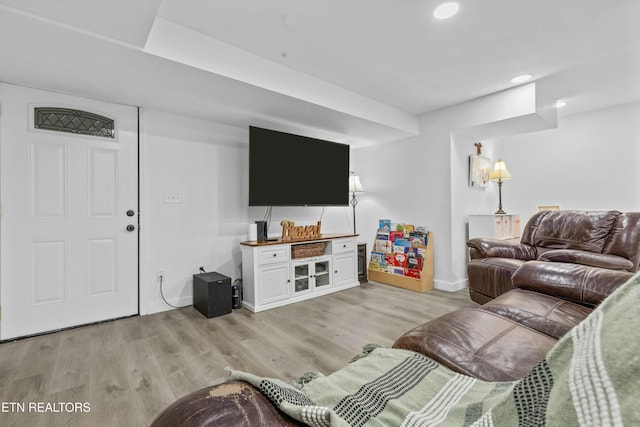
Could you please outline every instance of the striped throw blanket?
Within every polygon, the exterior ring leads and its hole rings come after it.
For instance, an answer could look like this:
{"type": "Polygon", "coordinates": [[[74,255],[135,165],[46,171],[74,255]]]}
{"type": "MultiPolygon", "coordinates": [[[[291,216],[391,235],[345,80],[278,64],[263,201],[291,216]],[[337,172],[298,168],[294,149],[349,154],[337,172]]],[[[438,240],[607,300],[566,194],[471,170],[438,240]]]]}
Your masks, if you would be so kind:
{"type": "Polygon", "coordinates": [[[333,374],[326,376],[319,375],[304,384],[293,385],[274,379],[260,378],[244,372],[231,371],[230,379],[247,381],[259,389],[282,411],[311,426],[515,426],[640,426],[640,275],[636,276],[609,297],[587,318],[562,338],[533,370],[520,381],[494,383],[482,381],[453,372],[426,357],[410,351],[377,347],[333,374]]]}

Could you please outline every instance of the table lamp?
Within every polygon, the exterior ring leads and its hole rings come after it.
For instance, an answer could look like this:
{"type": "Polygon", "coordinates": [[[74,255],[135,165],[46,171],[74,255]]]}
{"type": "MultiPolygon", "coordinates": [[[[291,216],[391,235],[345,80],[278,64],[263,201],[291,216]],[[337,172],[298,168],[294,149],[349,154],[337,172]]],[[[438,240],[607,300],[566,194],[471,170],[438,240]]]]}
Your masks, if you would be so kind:
{"type": "Polygon", "coordinates": [[[506,180],[512,179],[512,175],[507,169],[505,161],[498,159],[495,163],[492,171],[489,178],[492,181],[497,181],[499,190],[499,205],[498,209],[494,214],[507,214],[502,208],[502,204],[501,189],[503,181],[506,180]]]}

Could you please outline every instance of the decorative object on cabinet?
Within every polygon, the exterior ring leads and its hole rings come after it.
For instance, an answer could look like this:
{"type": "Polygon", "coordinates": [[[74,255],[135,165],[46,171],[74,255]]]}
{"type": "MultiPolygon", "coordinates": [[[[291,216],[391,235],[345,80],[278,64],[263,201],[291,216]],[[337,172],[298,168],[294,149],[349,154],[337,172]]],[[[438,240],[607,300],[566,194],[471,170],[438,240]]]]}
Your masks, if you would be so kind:
{"type": "Polygon", "coordinates": [[[349,191],[351,194],[351,198],[350,203],[353,209],[353,233],[356,234],[356,220],[355,209],[358,202],[357,198],[357,194],[364,193],[364,191],[360,181],[359,176],[355,174],[356,173],[351,170],[349,180],[349,191]]]}
{"type": "Polygon", "coordinates": [[[308,240],[309,239],[320,238],[321,221],[318,221],[316,225],[296,226],[294,221],[281,220],[282,232],[282,241],[308,240]]]}
{"type": "Polygon", "coordinates": [[[494,213],[499,214],[506,214],[502,207],[502,203],[501,190],[503,181],[506,180],[512,179],[512,175],[507,169],[505,161],[499,159],[495,162],[493,170],[490,175],[489,179],[492,181],[497,181],[499,190],[499,205],[498,210],[494,213]]]}
{"type": "Polygon", "coordinates": [[[468,215],[468,239],[479,238],[490,238],[502,240],[519,239],[521,232],[520,214],[481,214],[479,215],[468,215]]]}
{"type": "Polygon", "coordinates": [[[309,243],[293,245],[291,247],[291,257],[294,259],[314,257],[322,256],[325,251],[325,242],[317,242],[313,243],[309,243]]]}
{"type": "Polygon", "coordinates": [[[490,159],[486,157],[478,155],[469,156],[469,186],[471,187],[484,189],[488,186],[490,171],[490,159]]]}
{"type": "Polygon", "coordinates": [[[379,227],[371,254],[368,275],[369,279],[375,281],[420,292],[424,292],[433,289],[433,248],[432,233],[427,231],[425,227],[417,227],[407,224],[390,224],[390,220],[379,220],[379,227]]]}
{"type": "Polygon", "coordinates": [[[356,236],[351,234],[323,234],[319,238],[302,241],[278,241],[259,242],[251,241],[241,242],[242,256],[243,296],[242,306],[253,312],[258,312],[358,286],[357,253],[356,236]]]}

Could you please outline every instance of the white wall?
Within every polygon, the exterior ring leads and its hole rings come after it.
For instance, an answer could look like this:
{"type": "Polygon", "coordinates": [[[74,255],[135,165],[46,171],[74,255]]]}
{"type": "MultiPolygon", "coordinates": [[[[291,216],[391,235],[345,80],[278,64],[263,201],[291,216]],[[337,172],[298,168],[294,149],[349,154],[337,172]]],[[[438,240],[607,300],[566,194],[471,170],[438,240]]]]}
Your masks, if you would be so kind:
{"type": "MultiPolygon", "coordinates": [[[[241,277],[241,252],[239,243],[247,238],[247,225],[251,222],[263,219],[266,208],[248,208],[248,130],[149,110],[141,110],[141,273],[140,277],[141,315],[171,309],[161,299],[156,277],[157,271],[163,271],[165,277],[163,288],[165,297],[172,305],[187,305],[192,303],[192,275],[198,273],[198,267],[202,266],[208,271],[217,271],[234,279],[241,277]],[[165,193],[180,194],[181,204],[165,204],[165,193]]],[[[315,224],[322,213],[322,208],[286,208],[274,207],[270,234],[281,234],[280,220],[293,220],[302,225],[315,224]]],[[[325,210],[322,220],[322,232],[350,232],[352,228],[350,207],[332,207],[325,210]]]]}
{"type": "Polygon", "coordinates": [[[559,205],[562,209],[640,211],[640,102],[560,118],[558,128],[534,133],[503,138],[501,142],[503,153],[514,178],[503,185],[503,203],[507,212],[520,213],[524,223],[536,210],[536,205],[559,205]]]}

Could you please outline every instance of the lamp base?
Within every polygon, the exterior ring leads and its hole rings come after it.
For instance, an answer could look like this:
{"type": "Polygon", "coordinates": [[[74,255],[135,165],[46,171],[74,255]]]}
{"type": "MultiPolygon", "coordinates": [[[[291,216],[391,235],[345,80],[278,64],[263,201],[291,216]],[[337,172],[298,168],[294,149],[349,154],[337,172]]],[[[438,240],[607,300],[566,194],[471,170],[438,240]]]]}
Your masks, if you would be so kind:
{"type": "Polygon", "coordinates": [[[506,214],[506,212],[500,208],[499,210],[494,213],[496,214],[506,214]]]}

